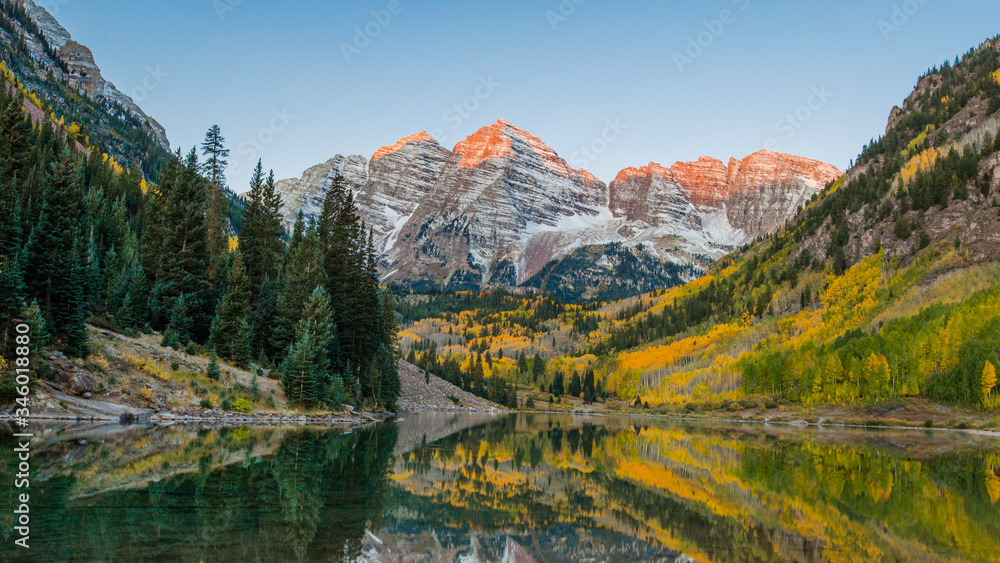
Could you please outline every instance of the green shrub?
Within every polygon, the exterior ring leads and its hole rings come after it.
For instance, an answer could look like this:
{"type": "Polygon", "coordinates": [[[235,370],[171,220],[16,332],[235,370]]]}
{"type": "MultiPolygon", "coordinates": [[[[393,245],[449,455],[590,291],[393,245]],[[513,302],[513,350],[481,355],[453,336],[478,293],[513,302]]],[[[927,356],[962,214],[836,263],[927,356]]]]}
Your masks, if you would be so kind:
{"type": "Polygon", "coordinates": [[[764,407],[767,409],[774,409],[779,407],[778,403],[772,399],[766,399],[764,402],[764,407]]]}
{"type": "Polygon", "coordinates": [[[934,423],[932,419],[927,419],[923,424],[924,427],[927,428],[932,428],[934,423]]]}
{"type": "Polygon", "coordinates": [[[212,410],[213,404],[212,406],[212,402],[210,399],[204,398],[199,403],[201,408],[208,410],[212,410]]]}
{"type": "Polygon", "coordinates": [[[180,365],[178,361],[174,360],[173,362],[172,360],[170,366],[172,371],[177,371],[180,369],[180,365]]]}

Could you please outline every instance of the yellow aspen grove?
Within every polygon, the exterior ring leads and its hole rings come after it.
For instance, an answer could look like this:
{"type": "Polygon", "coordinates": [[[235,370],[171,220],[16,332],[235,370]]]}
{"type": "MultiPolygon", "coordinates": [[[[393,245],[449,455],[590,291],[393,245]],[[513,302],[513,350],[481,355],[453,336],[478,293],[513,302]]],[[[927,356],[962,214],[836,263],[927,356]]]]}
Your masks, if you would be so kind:
{"type": "Polygon", "coordinates": [[[984,367],[981,380],[983,400],[986,401],[995,386],[996,386],[997,380],[995,368],[991,362],[987,361],[984,367]]]}

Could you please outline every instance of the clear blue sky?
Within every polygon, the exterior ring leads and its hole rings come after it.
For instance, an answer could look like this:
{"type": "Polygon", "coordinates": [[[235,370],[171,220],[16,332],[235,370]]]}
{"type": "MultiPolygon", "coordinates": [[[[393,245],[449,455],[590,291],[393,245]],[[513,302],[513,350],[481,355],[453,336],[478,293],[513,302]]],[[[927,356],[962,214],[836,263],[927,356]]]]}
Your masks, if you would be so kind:
{"type": "Polygon", "coordinates": [[[993,0],[848,0],[817,2],[782,0],[717,0],[697,2],[638,0],[457,1],[405,0],[326,1],[202,0],[138,2],[132,0],[40,0],[80,42],[91,47],[104,74],[166,127],[172,145],[186,150],[201,140],[207,127],[218,122],[232,149],[230,184],[244,192],[251,165],[259,155],[279,178],[296,177],[306,168],[339,153],[369,156],[380,146],[425,129],[449,147],[477,129],[502,118],[536,134],[569,161],[610,182],[621,168],[657,161],[665,165],[702,156],[741,157],[766,146],[827,161],[845,169],[866,141],[883,132],[890,109],[908,96],[919,74],[1000,33],[1000,3],[993,0]],[[688,52],[690,39],[705,46],[688,52]],[[609,120],[626,126],[606,131],[609,120]],[[150,68],[166,76],[147,78],[150,68]]]}

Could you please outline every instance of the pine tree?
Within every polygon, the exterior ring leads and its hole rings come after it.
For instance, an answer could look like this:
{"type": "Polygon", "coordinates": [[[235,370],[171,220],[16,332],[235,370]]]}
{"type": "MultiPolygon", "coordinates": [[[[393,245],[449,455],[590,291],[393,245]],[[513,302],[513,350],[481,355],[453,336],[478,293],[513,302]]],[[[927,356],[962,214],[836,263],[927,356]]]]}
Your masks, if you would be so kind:
{"type": "Polygon", "coordinates": [[[317,395],[316,350],[312,333],[308,329],[296,338],[281,368],[282,375],[281,382],[287,398],[290,403],[308,408],[316,406],[318,399],[317,395]]]}
{"type": "Polygon", "coordinates": [[[225,147],[225,140],[218,125],[213,125],[209,129],[201,146],[203,156],[207,157],[202,170],[208,181],[207,196],[208,245],[210,256],[210,264],[208,275],[212,276],[219,268],[229,247],[229,238],[226,232],[228,209],[228,203],[225,192],[225,171],[228,165],[227,159],[230,153],[225,147]]]}
{"type": "Polygon", "coordinates": [[[29,293],[40,302],[48,320],[53,336],[60,341],[66,355],[84,357],[87,353],[87,339],[84,308],[85,303],[84,250],[82,227],[84,219],[79,211],[83,197],[80,161],[69,149],[64,147],[58,160],[53,163],[43,195],[40,214],[32,229],[26,248],[23,269],[29,293]]]}
{"type": "Polygon", "coordinates": [[[211,324],[210,343],[221,356],[236,360],[237,347],[243,348],[241,353],[248,362],[250,353],[250,341],[243,342],[241,336],[247,336],[250,331],[249,320],[251,311],[249,285],[241,251],[237,248],[232,253],[232,259],[227,278],[226,290],[221,303],[216,310],[216,315],[211,324]]]}
{"type": "Polygon", "coordinates": [[[172,307],[170,320],[162,340],[161,345],[176,348],[187,344],[191,339],[192,322],[190,314],[190,308],[187,298],[185,294],[181,294],[175,301],[174,306],[172,307]]]}
{"type": "Polygon", "coordinates": [[[253,338],[253,330],[247,318],[241,318],[239,328],[233,349],[233,363],[238,367],[245,368],[249,367],[251,360],[251,349],[253,338]]]}
{"type": "Polygon", "coordinates": [[[595,379],[595,375],[593,369],[587,369],[583,384],[583,392],[585,400],[591,402],[596,398],[595,379]]]}
{"type": "Polygon", "coordinates": [[[564,376],[561,371],[557,371],[554,377],[553,382],[551,386],[551,393],[557,397],[560,397],[564,392],[564,376]]]}
{"type": "Polygon", "coordinates": [[[144,237],[144,243],[151,236],[161,239],[148,245],[145,250],[144,271],[151,280],[150,307],[154,327],[162,327],[178,295],[185,294],[192,319],[193,335],[196,341],[204,342],[208,335],[214,303],[210,297],[208,277],[209,266],[208,231],[204,210],[201,202],[205,201],[205,181],[199,174],[196,154],[192,149],[182,166],[178,160],[169,166],[160,187],[160,196],[150,201],[149,207],[163,206],[160,210],[155,211],[152,218],[155,222],[144,237]]]}
{"type": "Polygon", "coordinates": [[[215,380],[219,380],[221,376],[221,370],[218,361],[218,357],[213,347],[209,352],[209,362],[206,369],[206,376],[211,379],[215,380]]]}
{"type": "Polygon", "coordinates": [[[292,342],[295,336],[295,326],[300,318],[305,301],[316,288],[326,285],[326,275],[323,266],[323,256],[318,233],[314,227],[310,227],[302,237],[300,242],[293,245],[288,254],[283,269],[282,290],[276,301],[277,318],[274,322],[272,337],[276,349],[283,352],[292,342]]]}
{"type": "MultiPolygon", "coordinates": [[[[391,293],[384,292],[380,300],[379,331],[378,346],[373,364],[379,384],[380,395],[377,399],[379,405],[386,408],[393,408],[401,394],[401,384],[398,372],[398,325],[395,309],[395,302],[391,293]]],[[[429,371],[426,379],[429,384],[429,371]]]]}
{"type": "Polygon", "coordinates": [[[25,291],[20,264],[19,253],[16,252],[0,257],[0,324],[0,353],[7,355],[13,346],[14,328],[15,322],[20,316],[24,308],[25,296],[25,291]]]}
{"type": "Polygon", "coordinates": [[[472,391],[476,396],[485,397],[486,393],[482,358],[481,354],[478,354],[472,369],[472,391]]]}
{"type": "Polygon", "coordinates": [[[240,246],[243,251],[252,295],[257,295],[265,278],[276,279],[278,275],[285,248],[282,238],[285,234],[281,214],[282,202],[275,189],[273,170],[265,181],[260,160],[252,177],[250,191],[247,195],[240,238],[240,246]]]}
{"type": "Polygon", "coordinates": [[[568,395],[575,397],[579,397],[582,391],[582,386],[580,377],[578,373],[574,372],[570,380],[568,388],[568,395]]]}
{"type": "Polygon", "coordinates": [[[546,370],[546,366],[544,361],[537,352],[532,361],[532,368],[533,378],[536,382],[541,376],[544,376],[546,370]]]}

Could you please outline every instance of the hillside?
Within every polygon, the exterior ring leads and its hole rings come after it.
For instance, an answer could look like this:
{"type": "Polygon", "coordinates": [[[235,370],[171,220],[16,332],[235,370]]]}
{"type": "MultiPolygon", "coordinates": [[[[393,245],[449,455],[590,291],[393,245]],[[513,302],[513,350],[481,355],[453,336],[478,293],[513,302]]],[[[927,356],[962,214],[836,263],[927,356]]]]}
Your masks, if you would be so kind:
{"type": "Polygon", "coordinates": [[[29,0],[3,0],[0,4],[0,43],[3,47],[0,61],[33,97],[36,104],[56,122],[70,132],[85,148],[95,147],[108,154],[124,166],[137,165],[147,179],[157,179],[160,170],[170,156],[170,146],[163,127],[139,107],[131,97],[123,93],[103,77],[91,51],[85,46],[73,41],[71,34],[42,7],[29,0]]]}
{"type": "MultiPolygon", "coordinates": [[[[589,305],[553,322],[530,339],[534,349],[546,362],[541,387],[595,370],[598,387],[629,400],[639,394],[649,404],[715,408],[749,396],[748,405],[781,400],[807,404],[873,404],[913,397],[995,408],[997,391],[982,375],[996,370],[1000,335],[1000,209],[997,200],[1000,190],[1000,41],[994,39],[924,75],[908,99],[892,110],[885,136],[866,146],[849,172],[811,200],[790,224],[718,262],[706,276],[679,288],[655,292],[629,302],[589,305]]],[[[418,350],[445,337],[467,346],[470,328],[465,319],[489,317],[473,310],[440,313],[409,327],[418,350]]],[[[468,355],[489,349],[496,356],[495,344],[518,334],[505,319],[492,326],[484,322],[486,345],[473,345],[468,355]]]]}
{"type": "Polygon", "coordinates": [[[970,404],[989,402],[980,380],[986,363],[995,368],[997,360],[992,343],[999,337],[995,306],[1000,298],[997,257],[1000,225],[996,203],[1000,149],[997,139],[1000,98],[1000,52],[995,39],[966,54],[955,67],[948,63],[928,73],[901,107],[893,109],[886,135],[863,149],[857,164],[785,229],[733,257],[691,286],[691,295],[661,295],[662,312],[642,312],[626,326],[616,330],[594,351],[610,354],[601,369],[610,389],[627,396],[639,393],[653,403],[681,403],[764,394],[803,403],[883,401],[917,395],[970,404]],[[614,352],[656,339],[661,342],[626,352],[614,352]]]}

